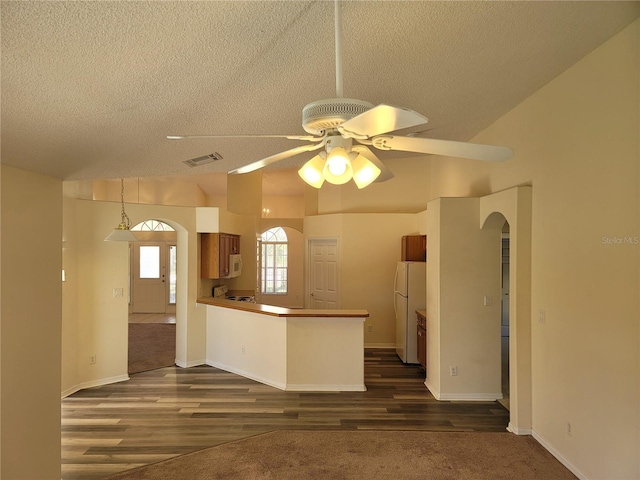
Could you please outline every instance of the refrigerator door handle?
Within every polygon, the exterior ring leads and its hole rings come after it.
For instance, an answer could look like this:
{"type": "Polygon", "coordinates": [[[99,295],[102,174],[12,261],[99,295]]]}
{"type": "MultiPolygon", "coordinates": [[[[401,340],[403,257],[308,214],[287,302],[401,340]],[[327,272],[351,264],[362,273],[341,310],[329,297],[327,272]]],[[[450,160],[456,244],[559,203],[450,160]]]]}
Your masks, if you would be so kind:
{"type": "Polygon", "coordinates": [[[397,292],[394,292],[394,311],[396,319],[397,319],[398,314],[397,307],[397,296],[398,296],[397,292]]]}
{"type": "Polygon", "coordinates": [[[396,269],[394,280],[394,292],[397,292],[398,290],[397,286],[398,274],[398,266],[396,269]]]}

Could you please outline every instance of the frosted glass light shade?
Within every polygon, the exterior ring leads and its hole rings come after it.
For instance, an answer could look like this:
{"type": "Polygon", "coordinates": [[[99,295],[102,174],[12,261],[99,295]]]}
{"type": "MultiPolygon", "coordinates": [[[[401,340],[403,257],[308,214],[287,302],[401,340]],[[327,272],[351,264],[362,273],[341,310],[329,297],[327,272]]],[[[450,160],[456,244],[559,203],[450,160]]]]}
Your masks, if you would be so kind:
{"type": "Polygon", "coordinates": [[[324,182],[323,169],[326,156],[323,151],[321,154],[314,157],[303,165],[298,171],[299,176],[308,184],[315,188],[320,188],[324,182]]]}
{"type": "Polygon", "coordinates": [[[353,175],[353,179],[359,189],[361,189],[369,185],[377,179],[381,172],[381,169],[363,156],[359,155],[352,161],[353,175]]]}
{"type": "Polygon", "coordinates": [[[353,171],[349,157],[349,155],[344,148],[340,147],[332,149],[328,156],[323,169],[323,175],[325,180],[333,184],[340,185],[348,182],[353,176],[353,171]]]}

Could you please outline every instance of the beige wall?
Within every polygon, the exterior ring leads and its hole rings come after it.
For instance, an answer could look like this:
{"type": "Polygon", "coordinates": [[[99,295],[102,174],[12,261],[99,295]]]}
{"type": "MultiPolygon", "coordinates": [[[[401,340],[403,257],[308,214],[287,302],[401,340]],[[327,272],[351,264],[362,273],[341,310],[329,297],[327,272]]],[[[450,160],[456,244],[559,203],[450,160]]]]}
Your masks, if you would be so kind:
{"type": "MultiPolygon", "coordinates": [[[[114,297],[113,290],[121,288],[128,292],[129,258],[128,244],[124,242],[103,242],[104,238],[119,222],[121,206],[117,203],[66,199],[65,204],[64,234],[76,239],[65,248],[64,265],[67,276],[63,292],[64,331],[63,342],[68,343],[75,341],[75,349],[69,349],[63,356],[62,395],[90,386],[107,383],[127,378],[128,312],[127,296],[114,297]],[[96,364],[89,363],[92,356],[96,356],[96,364]]],[[[134,224],[151,218],[164,221],[176,228],[178,241],[178,263],[176,357],[178,363],[184,366],[205,363],[205,310],[196,306],[198,283],[198,256],[194,208],[128,204],[125,209],[134,224]]]]}
{"type": "Polygon", "coordinates": [[[297,218],[302,219],[305,215],[305,204],[303,196],[287,196],[263,195],[262,200],[262,205],[263,209],[268,209],[268,213],[263,211],[263,216],[269,218],[297,218]]]}
{"type": "MultiPolygon", "coordinates": [[[[124,202],[148,204],[183,206],[205,206],[206,196],[197,184],[177,180],[171,177],[148,177],[146,178],[130,178],[124,179],[124,202]]],[[[119,179],[106,179],[104,180],[93,180],[92,185],[92,199],[100,201],[120,201],[121,195],[121,183],[119,179]]]]}
{"type": "MultiPolygon", "coordinates": [[[[425,156],[420,157],[385,159],[385,163],[394,174],[394,178],[384,182],[374,183],[364,189],[359,190],[352,181],[342,186],[331,185],[327,181],[317,193],[317,214],[346,213],[417,213],[425,210],[429,199],[430,173],[430,158],[425,156]]],[[[378,151],[374,148],[376,154],[383,158],[388,154],[378,151]]]]}
{"type": "Polygon", "coordinates": [[[427,314],[428,362],[426,383],[436,398],[444,400],[494,400],[501,397],[500,330],[500,262],[501,242],[499,229],[481,229],[479,224],[480,200],[476,198],[442,198],[429,202],[427,213],[428,218],[429,260],[427,264],[427,314]],[[455,367],[458,372],[454,377],[450,374],[450,367],[455,367]],[[489,305],[485,305],[485,297],[490,298],[489,305]]]}
{"type": "Polygon", "coordinates": [[[340,308],[349,309],[366,309],[371,315],[365,322],[365,346],[395,347],[395,316],[393,302],[393,290],[396,265],[400,258],[401,249],[400,240],[403,235],[411,234],[419,232],[418,217],[414,214],[354,214],[324,215],[305,218],[304,231],[306,239],[333,237],[338,239],[340,266],[340,308]]]}
{"type": "Polygon", "coordinates": [[[2,427],[0,439],[0,476],[4,479],[60,479],[60,374],[61,340],[62,183],[58,180],[30,173],[3,165],[1,177],[1,254],[0,371],[1,386],[0,421],[2,427]]]}
{"type": "Polygon", "coordinates": [[[495,123],[475,139],[480,143],[508,144],[517,156],[501,165],[442,158],[431,163],[432,197],[480,196],[524,184],[532,184],[531,307],[532,430],[535,436],[578,474],[588,478],[639,478],[639,368],[639,249],[634,239],[639,236],[639,81],[638,77],[639,21],[590,54],[495,123]],[[545,311],[545,323],[538,321],[539,312],[545,311]],[[616,238],[630,238],[630,242],[616,243],[616,238]],[[571,436],[566,430],[571,423],[571,436]]]}

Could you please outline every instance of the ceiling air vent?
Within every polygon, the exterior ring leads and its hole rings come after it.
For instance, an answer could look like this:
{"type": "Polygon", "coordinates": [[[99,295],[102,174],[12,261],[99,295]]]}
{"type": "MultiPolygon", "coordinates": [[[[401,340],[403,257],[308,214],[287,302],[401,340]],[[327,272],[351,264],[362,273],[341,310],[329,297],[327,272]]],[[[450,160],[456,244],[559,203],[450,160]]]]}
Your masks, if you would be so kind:
{"type": "Polygon", "coordinates": [[[194,167],[199,166],[217,161],[223,158],[219,153],[215,152],[210,154],[192,159],[184,161],[182,162],[186,165],[193,168],[194,167]]]}

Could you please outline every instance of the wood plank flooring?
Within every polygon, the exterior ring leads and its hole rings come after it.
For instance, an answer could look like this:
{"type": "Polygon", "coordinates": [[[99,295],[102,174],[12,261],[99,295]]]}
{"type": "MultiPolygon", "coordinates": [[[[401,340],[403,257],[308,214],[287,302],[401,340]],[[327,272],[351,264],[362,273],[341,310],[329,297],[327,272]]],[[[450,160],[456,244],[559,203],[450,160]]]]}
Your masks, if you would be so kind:
{"type": "Polygon", "coordinates": [[[367,349],[365,355],[365,374],[366,392],[316,393],[285,392],[209,366],[182,369],[171,367],[133,375],[129,381],[80,391],[62,401],[62,480],[93,480],[124,470],[159,461],[226,442],[278,429],[365,430],[501,431],[505,431],[509,418],[509,412],[496,402],[437,402],[423,384],[424,374],[418,366],[404,366],[390,349],[367,349]]]}

